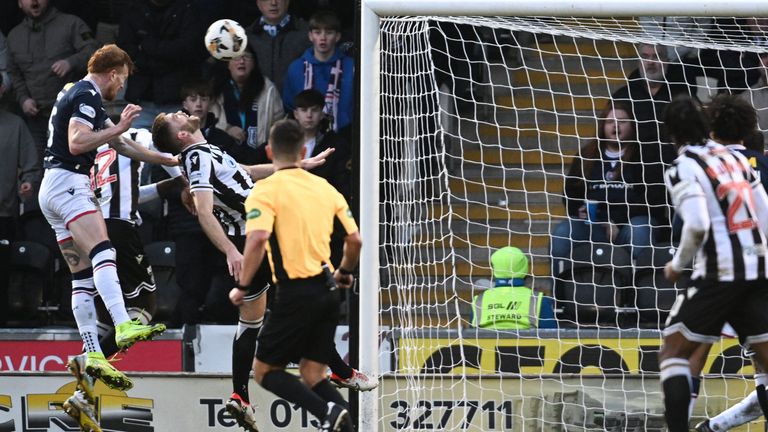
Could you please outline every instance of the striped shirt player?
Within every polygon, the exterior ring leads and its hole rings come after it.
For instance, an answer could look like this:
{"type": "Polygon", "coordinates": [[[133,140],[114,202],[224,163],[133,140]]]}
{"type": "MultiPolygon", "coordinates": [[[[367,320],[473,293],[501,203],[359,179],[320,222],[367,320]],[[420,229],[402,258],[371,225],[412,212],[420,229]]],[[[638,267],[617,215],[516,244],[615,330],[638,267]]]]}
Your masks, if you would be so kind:
{"type": "MultiPolygon", "coordinates": [[[[118,154],[113,148],[106,144],[98,148],[91,174],[91,180],[95,196],[99,203],[106,222],[108,234],[116,250],[118,273],[124,296],[127,300],[129,314],[134,307],[138,313],[147,314],[147,321],[151,320],[152,308],[138,301],[136,305],[131,303],[143,293],[155,292],[156,286],[151,267],[147,259],[137,228],[143,222],[138,209],[140,204],[156,199],[160,196],[158,191],[159,183],[140,185],[140,176],[144,163],[118,154]]],[[[153,149],[151,134],[148,130],[131,128],[122,135],[149,149],[153,149]]],[[[180,167],[163,167],[179,187],[182,174],[180,167]]]]}
{"type": "Polygon", "coordinates": [[[711,140],[705,146],[682,146],[679,156],[667,171],[665,177],[667,186],[677,211],[684,221],[684,230],[680,245],[669,265],[676,270],[687,266],[695,256],[691,287],[678,298],[670,313],[664,333],[665,337],[679,331],[690,342],[713,343],[719,340],[723,324],[729,322],[745,344],[768,341],[768,296],[764,295],[765,282],[768,277],[766,232],[768,232],[768,196],[745,156],[711,140]],[[704,236],[696,241],[690,232],[702,232],[704,236]],[[688,231],[685,226],[691,226],[693,231],[688,231]]]}
{"type": "Polygon", "coordinates": [[[688,146],[666,174],[666,182],[676,205],[689,198],[699,196],[704,198],[707,213],[711,223],[705,240],[696,257],[692,279],[727,281],[765,279],[768,275],[766,263],[767,242],[765,234],[761,229],[760,218],[768,215],[758,215],[754,203],[754,190],[763,190],[759,179],[746,158],[742,154],[728,150],[725,146],[709,141],[706,146],[688,146]]]}
{"type": "Polygon", "coordinates": [[[214,196],[214,213],[228,236],[243,236],[245,232],[245,214],[244,203],[254,183],[249,174],[230,156],[214,145],[206,143],[199,143],[188,147],[181,152],[184,170],[189,182],[191,192],[200,191],[212,191],[214,196]]]}

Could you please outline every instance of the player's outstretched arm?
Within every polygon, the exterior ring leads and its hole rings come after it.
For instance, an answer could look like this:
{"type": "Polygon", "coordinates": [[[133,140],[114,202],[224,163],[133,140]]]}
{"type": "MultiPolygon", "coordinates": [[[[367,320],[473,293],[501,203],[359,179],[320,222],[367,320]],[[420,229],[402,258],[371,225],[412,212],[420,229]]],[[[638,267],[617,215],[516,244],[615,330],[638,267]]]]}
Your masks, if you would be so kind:
{"type": "Polygon", "coordinates": [[[96,149],[100,146],[115,139],[130,128],[132,122],[140,113],[141,107],[132,104],[128,104],[121,114],[121,119],[117,125],[107,120],[105,129],[95,131],[92,126],[74,117],[69,121],[68,128],[68,142],[70,152],[74,155],[85,153],[96,149]]]}
{"type": "Polygon", "coordinates": [[[131,159],[137,160],[149,163],[158,164],[168,166],[175,166],[179,164],[178,158],[150,150],[138,143],[124,136],[120,135],[108,141],[111,147],[115,149],[118,153],[131,159]]]}
{"type": "MultiPolygon", "coordinates": [[[[259,164],[257,165],[241,165],[248,173],[253,180],[256,181],[265,178],[274,173],[275,170],[273,164],[259,164]]],[[[333,148],[329,148],[315,156],[306,159],[301,162],[301,167],[306,170],[310,170],[326,163],[326,158],[336,150],[333,148]]]]}

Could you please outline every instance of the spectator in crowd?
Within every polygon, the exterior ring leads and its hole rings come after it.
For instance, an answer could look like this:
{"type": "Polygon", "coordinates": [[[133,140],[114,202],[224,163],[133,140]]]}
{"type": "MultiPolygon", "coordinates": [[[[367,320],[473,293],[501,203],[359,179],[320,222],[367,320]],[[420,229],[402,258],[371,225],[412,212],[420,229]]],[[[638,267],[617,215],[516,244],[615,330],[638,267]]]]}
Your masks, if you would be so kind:
{"type": "Polygon", "coordinates": [[[28,129],[21,118],[4,110],[0,110],[0,152],[3,156],[0,160],[2,178],[0,178],[0,238],[12,238],[15,228],[14,218],[19,214],[19,197],[24,199],[32,197],[39,184],[42,175],[40,159],[35,151],[34,142],[28,129]]]}
{"type": "Polygon", "coordinates": [[[759,56],[761,66],[760,69],[760,78],[758,82],[752,86],[746,91],[737,95],[741,98],[750,102],[757,111],[758,121],[758,129],[763,133],[764,139],[768,139],[768,52],[762,52],[759,56]]]}
{"type": "MultiPolygon", "coordinates": [[[[19,198],[26,199],[31,198],[41,179],[41,164],[31,135],[23,120],[19,117],[0,108],[0,152],[3,156],[0,160],[0,241],[13,242],[16,232],[16,218],[19,213],[19,198]]],[[[0,272],[0,306],[1,313],[7,304],[6,292],[8,272],[0,272]]],[[[5,318],[0,318],[1,323],[5,318]]]]}
{"type": "MultiPolygon", "coordinates": [[[[705,38],[709,28],[712,24],[712,18],[704,17],[677,17],[655,16],[640,16],[638,21],[645,31],[650,35],[658,39],[673,42],[679,42],[683,36],[699,39],[705,38]]],[[[673,62],[680,63],[691,63],[697,58],[699,51],[697,48],[688,46],[676,46],[670,45],[666,47],[666,58],[673,62]]]]}
{"type": "MultiPolygon", "coordinates": [[[[760,63],[757,53],[750,52],[719,50],[712,48],[707,48],[700,50],[693,74],[707,78],[713,78],[717,81],[716,85],[720,93],[726,92],[736,94],[748,88],[758,80],[760,74],[757,69],[760,63]]],[[[723,43],[728,44],[749,42],[748,29],[749,23],[746,19],[718,17],[713,19],[713,25],[708,28],[707,37],[715,43],[723,43]]]]}
{"type": "Polygon", "coordinates": [[[598,137],[584,146],[574,158],[565,181],[565,202],[568,218],[557,226],[552,234],[551,253],[554,258],[568,259],[575,244],[589,241],[627,245],[633,257],[637,257],[642,250],[651,244],[651,226],[655,224],[649,211],[642,174],[643,167],[639,162],[639,151],[634,128],[631,106],[620,102],[615,102],[606,106],[598,119],[598,137]]]}
{"type": "MultiPolygon", "coordinates": [[[[210,109],[221,107],[213,101],[215,93],[211,83],[197,76],[188,80],[182,87],[181,93],[183,110],[188,114],[193,115],[201,119],[201,129],[208,142],[217,146],[231,156],[239,163],[246,165],[250,165],[268,162],[266,154],[262,154],[245,143],[239,141],[218,127],[219,119],[210,109]]],[[[279,113],[282,117],[282,107],[279,113]]]]}
{"type": "Polygon", "coordinates": [[[308,26],[304,20],[294,17],[288,13],[289,0],[256,0],[258,8],[262,15],[259,19],[251,24],[247,30],[249,46],[256,55],[262,75],[274,82],[278,90],[282,90],[286,72],[292,61],[301,56],[310,43],[307,39],[308,26]]]}
{"type": "Polygon", "coordinates": [[[49,0],[20,0],[19,5],[25,16],[24,20],[11,31],[7,38],[7,44],[10,55],[10,73],[16,97],[37,147],[38,153],[41,158],[47,141],[48,122],[57,94],[67,82],[74,81],[84,76],[87,62],[96,49],[96,42],[86,24],[78,17],[61,13],[55,7],[49,7],[49,0]]]}
{"type": "Polygon", "coordinates": [[[663,110],[676,94],[689,94],[689,86],[681,79],[668,79],[672,75],[682,77],[681,65],[669,62],[666,49],[660,45],[640,44],[637,49],[640,56],[638,68],[630,74],[627,85],[614,92],[612,96],[613,100],[628,103],[634,114],[639,150],[639,159],[644,165],[641,181],[648,185],[646,201],[651,208],[651,213],[659,225],[668,225],[668,206],[663,178],[664,166],[672,162],[676,157],[676,152],[673,146],[666,143],[663,125],[663,110]]]}
{"type": "Polygon", "coordinates": [[[113,44],[117,42],[121,18],[134,3],[132,0],[99,0],[93,7],[97,19],[95,26],[95,36],[100,45],[113,44]]]}
{"type": "Polygon", "coordinates": [[[672,82],[666,78],[670,64],[667,51],[662,45],[640,44],[637,49],[640,57],[638,68],[629,75],[627,85],[620,88],[613,93],[612,98],[617,101],[624,101],[631,104],[637,126],[637,134],[640,144],[649,149],[643,149],[644,153],[669,163],[676,157],[672,145],[655,148],[660,146],[660,140],[663,136],[663,119],[662,114],[666,105],[677,95],[683,93],[689,93],[686,83],[672,82]]]}
{"type": "Polygon", "coordinates": [[[306,149],[305,158],[315,156],[330,148],[336,149],[327,159],[326,163],[311,170],[310,172],[324,178],[332,185],[349,201],[351,194],[351,150],[349,144],[338,134],[328,129],[328,120],[323,111],[325,102],[322,94],[314,89],[308,89],[300,92],[294,99],[294,107],[293,115],[304,133],[304,144],[306,149]]]}
{"type": "Polygon", "coordinates": [[[331,130],[341,132],[351,124],[354,114],[354,60],[336,48],[340,37],[341,23],[335,13],[328,11],[321,11],[313,15],[309,23],[309,38],[313,46],[305,51],[303,56],[293,61],[289,67],[283,89],[283,102],[288,112],[294,109],[293,101],[297,94],[303,90],[313,88],[321,92],[325,100],[324,111],[329,117],[331,130]]]}
{"type": "Polygon", "coordinates": [[[137,69],[135,73],[129,77],[125,94],[125,100],[142,106],[141,114],[133,125],[137,128],[150,128],[156,115],[161,112],[176,112],[180,107],[180,89],[186,75],[197,70],[201,67],[204,56],[204,48],[202,42],[203,30],[199,15],[191,0],[142,0],[126,10],[120,24],[117,44],[127,52],[134,61],[137,69]]]}
{"type": "Polygon", "coordinates": [[[342,41],[352,41],[354,40],[355,4],[355,0],[303,0],[291,3],[289,10],[295,16],[308,21],[315,12],[322,10],[332,10],[338,15],[341,22],[342,34],[342,41]]]}
{"type": "Polygon", "coordinates": [[[218,117],[217,127],[224,130],[241,144],[248,147],[253,151],[266,142],[271,125],[285,115],[279,92],[272,82],[262,75],[253,52],[247,49],[243,55],[228,62],[228,71],[222,76],[218,74],[216,78],[215,91],[219,95],[217,99],[218,117]]]}
{"type": "Polygon", "coordinates": [[[526,286],[525,279],[529,272],[529,262],[527,257],[519,248],[508,246],[495,251],[491,256],[491,264],[494,281],[494,287],[474,296],[471,325],[475,327],[501,330],[506,329],[557,328],[557,324],[554,316],[554,305],[552,297],[545,297],[542,292],[535,293],[533,289],[526,286]]]}
{"type": "Polygon", "coordinates": [[[9,74],[8,73],[8,53],[6,41],[5,36],[0,31],[0,99],[11,88],[12,82],[9,74]]]}

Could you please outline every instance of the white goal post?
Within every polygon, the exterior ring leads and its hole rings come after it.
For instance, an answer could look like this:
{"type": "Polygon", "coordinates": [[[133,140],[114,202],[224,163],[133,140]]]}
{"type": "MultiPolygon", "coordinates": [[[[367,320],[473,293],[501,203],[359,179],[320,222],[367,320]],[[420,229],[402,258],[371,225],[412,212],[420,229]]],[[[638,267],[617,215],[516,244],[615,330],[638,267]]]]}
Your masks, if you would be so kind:
{"type": "MultiPolygon", "coordinates": [[[[362,0],[360,55],[360,170],[360,227],[364,245],[360,261],[359,370],[376,377],[382,377],[380,361],[381,311],[380,297],[381,247],[383,240],[380,236],[382,210],[380,199],[382,156],[380,152],[381,132],[380,104],[382,91],[381,36],[381,23],[383,19],[398,17],[408,18],[417,17],[426,20],[439,17],[483,17],[490,20],[494,17],[523,17],[604,18],[649,16],[702,17],[745,17],[768,16],[768,3],[764,0],[648,0],[638,1],[616,0],[369,0],[362,0]]],[[[360,394],[359,431],[380,431],[382,397],[380,389],[360,394]]],[[[693,46],[700,47],[707,45],[707,41],[694,39],[685,41],[693,46]]],[[[457,383],[453,390],[458,393],[466,389],[467,383],[457,383]]],[[[643,41],[630,34],[627,41],[635,43],[643,41]]],[[[436,180],[448,184],[449,180],[441,175],[436,180]]],[[[420,430],[403,426],[397,430],[420,430]]],[[[447,211],[449,219],[453,210],[447,211]]],[[[456,262],[447,262],[448,267],[456,262]]]]}

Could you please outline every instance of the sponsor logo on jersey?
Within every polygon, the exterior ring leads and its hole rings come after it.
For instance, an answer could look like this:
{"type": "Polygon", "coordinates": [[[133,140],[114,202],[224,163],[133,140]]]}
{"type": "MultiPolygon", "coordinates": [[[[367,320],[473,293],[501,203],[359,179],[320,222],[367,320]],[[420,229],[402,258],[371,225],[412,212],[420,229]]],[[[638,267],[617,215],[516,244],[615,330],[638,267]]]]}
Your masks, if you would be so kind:
{"type": "Polygon", "coordinates": [[[84,103],[79,105],[79,111],[83,114],[91,118],[95,118],[96,113],[94,108],[84,103]]]}
{"type": "Polygon", "coordinates": [[[261,211],[258,209],[256,209],[254,208],[247,213],[247,219],[253,219],[257,218],[261,216],[261,211]]]}

